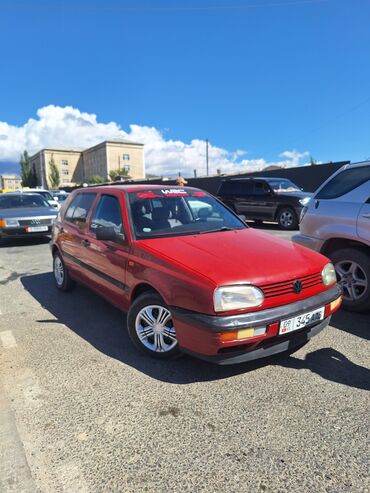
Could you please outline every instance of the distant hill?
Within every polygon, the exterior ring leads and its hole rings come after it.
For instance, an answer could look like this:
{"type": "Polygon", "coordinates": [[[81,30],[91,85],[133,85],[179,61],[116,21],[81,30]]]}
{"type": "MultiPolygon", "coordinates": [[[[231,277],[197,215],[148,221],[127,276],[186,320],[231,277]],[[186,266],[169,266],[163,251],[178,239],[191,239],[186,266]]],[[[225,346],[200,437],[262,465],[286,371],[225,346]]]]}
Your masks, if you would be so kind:
{"type": "Polygon", "coordinates": [[[20,175],[20,167],[19,163],[9,162],[0,162],[0,175],[4,175],[8,174],[13,175],[20,175]]]}

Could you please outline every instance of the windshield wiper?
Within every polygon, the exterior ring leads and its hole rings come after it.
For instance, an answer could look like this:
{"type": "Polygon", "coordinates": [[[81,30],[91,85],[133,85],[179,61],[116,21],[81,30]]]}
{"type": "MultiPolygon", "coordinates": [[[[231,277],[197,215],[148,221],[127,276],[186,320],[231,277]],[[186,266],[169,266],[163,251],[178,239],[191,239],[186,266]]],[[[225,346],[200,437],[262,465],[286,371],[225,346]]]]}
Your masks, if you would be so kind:
{"type": "Polygon", "coordinates": [[[245,228],[235,227],[229,227],[223,226],[223,227],[216,229],[211,230],[207,230],[199,231],[198,234],[214,233],[215,232],[227,231],[240,230],[245,228]]]}

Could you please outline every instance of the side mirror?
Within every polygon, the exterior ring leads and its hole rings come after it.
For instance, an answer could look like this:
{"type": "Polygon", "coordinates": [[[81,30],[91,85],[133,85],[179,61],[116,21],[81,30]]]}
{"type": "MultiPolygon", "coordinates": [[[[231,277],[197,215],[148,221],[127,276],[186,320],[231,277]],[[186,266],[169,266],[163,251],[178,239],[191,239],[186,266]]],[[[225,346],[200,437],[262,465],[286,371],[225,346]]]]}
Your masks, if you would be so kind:
{"type": "Polygon", "coordinates": [[[96,239],[102,241],[110,241],[118,243],[122,243],[124,239],[124,235],[120,233],[117,233],[114,227],[108,226],[110,227],[101,226],[96,229],[96,239]]]}

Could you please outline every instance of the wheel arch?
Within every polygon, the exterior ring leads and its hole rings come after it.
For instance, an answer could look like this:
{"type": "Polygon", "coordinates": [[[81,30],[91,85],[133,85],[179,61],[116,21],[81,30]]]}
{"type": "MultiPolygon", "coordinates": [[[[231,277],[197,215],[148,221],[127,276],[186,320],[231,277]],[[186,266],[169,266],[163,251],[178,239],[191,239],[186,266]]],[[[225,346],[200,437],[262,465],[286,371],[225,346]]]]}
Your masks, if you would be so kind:
{"type": "Polygon", "coordinates": [[[163,301],[165,299],[161,293],[155,288],[150,284],[146,282],[142,282],[137,285],[134,288],[131,293],[130,300],[131,303],[141,295],[145,293],[147,293],[152,292],[157,294],[162,297],[163,301]]]}
{"type": "Polygon", "coordinates": [[[337,237],[339,238],[333,238],[326,240],[321,249],[320,253],[328,256],[332,253],[340,249],[349,248],[355,248],[367,253],[368,248],[365,244],[360,241],[355,240],[347,238],[337,237]]]}
{"type": "Polygon", "coordinates": [[[285,208],[287,208],[291,210],[296,214],[295,210],[293,205],[284,203],[283,204],[279,204],[276,209],[274,219],[277,220],[278,215],[281,210],[285,208]]]}

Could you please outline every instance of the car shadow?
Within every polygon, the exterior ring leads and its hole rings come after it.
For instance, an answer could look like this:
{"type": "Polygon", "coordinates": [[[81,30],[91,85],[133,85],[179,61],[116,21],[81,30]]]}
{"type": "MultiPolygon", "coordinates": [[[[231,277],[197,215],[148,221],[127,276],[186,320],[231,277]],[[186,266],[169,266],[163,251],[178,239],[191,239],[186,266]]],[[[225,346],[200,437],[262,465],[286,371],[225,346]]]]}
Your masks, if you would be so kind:
{"type": "Polygon", "coordinates": [[[14,248],[25,247],[33,245],[45,244],[50,242],[50,237],[46,236],[38,236],[36,237],[32,237],[24,238],[26,237],[18,238],[3,238],[0,242],[0,248],[10,248],[8,247],[14,248]]]}
{"type": "MultiPolygon", "coordinates": [[[[42,273],[24,276],[21,280],[24,287],[54,318],[36,320],[40,325],[54,323],[59,323],[64,325],[88,342],[99,351],[125,364],[129,365],[155,379],[169,383],[180,384],[187,384],[195,382],[219,380],[254,370],[272,364],[295,367],[300,370],[304,367],[296,362],[294,358],[281,355],[238,365],[220,366],[205,362],[189,356],[173,361],[164,361],[156,360],[138,352],[131,343],[126,328],[126,316],[98,295],[81,285],[77,285],[73,293],[63,293],[58,291],[54,285],[52,273],[42,273]]],[[[342,382],[350,384],[352,377],[342,374],[342,382]]],[[[320,365],[312,365],[312,356],[309,360],[312,370],[320,370],[320,365]]],[[[325,366],[324,355],[320,355],[320,364],[325,366]]]]}
{"type": "Polygon", "coordinates": [[[293,368],[298,370],[307,369],[327,380],[363,390],[370,390],[370,370],[352,362],[344,355],[340,352],[332,348],[323,348],[307,354],[304,360],[299,359],[292,356],[280,358],[278,365],[289,368],[293,368]]]}
{"type": "Polygon", "coordinates": [[[253,227],[251,228],[259,229],[267,231],[273,231],[284,232],[293,234],[294,232],[295,231],[299,231],[299,227],[295,230],[286,230],[281,229],[278,223],[268,222],[261,222],[263,223],[252,221],[254,220],[247,220],[246,222],[248,226],[253,227]]]}
{"type": "Polygon", "coordinates": [[[362,338],[366,340],[370,340],[370,313],[359,313],[351,312],[341,309],[332,316],[330,325],[340,330],[344,331],[362,338]]]}

